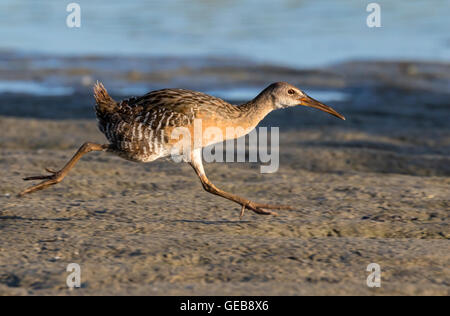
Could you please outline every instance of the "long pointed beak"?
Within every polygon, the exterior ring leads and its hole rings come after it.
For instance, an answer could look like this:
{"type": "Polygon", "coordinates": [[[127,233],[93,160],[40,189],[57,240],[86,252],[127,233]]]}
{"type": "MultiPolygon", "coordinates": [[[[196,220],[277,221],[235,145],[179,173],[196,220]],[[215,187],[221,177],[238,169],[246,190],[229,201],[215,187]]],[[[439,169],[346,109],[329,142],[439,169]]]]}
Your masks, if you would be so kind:
{"type": "Polygon", "coordinates": [[[336,111],[332,108],[306,95],[304,97],[300,98],[300,105],[316,108],[323,111],[335,116],[345,121],[345,117],[336,111]]]}

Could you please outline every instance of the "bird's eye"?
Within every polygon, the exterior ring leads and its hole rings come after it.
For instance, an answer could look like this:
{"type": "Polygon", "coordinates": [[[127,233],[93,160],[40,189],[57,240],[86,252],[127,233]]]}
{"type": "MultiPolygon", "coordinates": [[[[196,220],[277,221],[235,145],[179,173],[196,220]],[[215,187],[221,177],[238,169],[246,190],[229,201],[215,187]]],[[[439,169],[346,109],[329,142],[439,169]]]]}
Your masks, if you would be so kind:
{"type": "Polygon", "coordinates": [[[295,91],[293,89],[289,89],[288,92],[289,95],[291,95],[295,94],[295,91]]]}

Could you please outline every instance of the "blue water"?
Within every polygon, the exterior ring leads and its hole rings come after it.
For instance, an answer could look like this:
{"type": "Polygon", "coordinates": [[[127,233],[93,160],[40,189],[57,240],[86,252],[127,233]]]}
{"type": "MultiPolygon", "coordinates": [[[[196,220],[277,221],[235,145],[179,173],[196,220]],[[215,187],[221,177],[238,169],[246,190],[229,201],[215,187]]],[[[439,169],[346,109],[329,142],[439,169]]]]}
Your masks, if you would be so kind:
{"type": "Polygon", "coordinates": [[[328,0],[220,0],[212,1],[198,0],[158,1],[116,0],[74,0],[70,1],[56,0],[1,0],[0,5],[0,49],[27,52],[40,52],[65,55],[102,54],[169,56],[210,56],[243,57],[255,61],[302,67],[318,66],[350,59],[413,59],[443,61],[450,61],[450,0],[377,1],[381,6],[381,28],[368,28],[366,24],[366,5],[373,1],[349,0],[344,1],[328,0]],[[82,7],[81,28],[70,29],[66,25],[66,4],[76,2],[82,7]]]}
{"type": "MultiPolygon", "coordinates": [[[[4,93],[20,94],[40,96],[57,96],[72,95],[75,91],[71,88],[64,85],[51,85],[43,83],[31,81],[4,81],[0,80],[0,95],[4,93]]],[[[203,92],[231,101],[239,101],[250,100],[260,93],[262,87],[230,87],[230,88],[211,90],[206,90],[203,92]]],[[[315,98],[319,99],[323,102],[344,101],[350,97],[344,92],[333,90],[308,90],[308,93],[315,98]]],[[[144,87],[136,87],[136,85],[131,85],[130,87],[119,89],[115,89],[114,92],[124,95],[142,95],[148,92],[148,88],[144,87]]]]}
{"type": "Polygon", "coordinates": [[[54,96],[71,95],[74,91],[70,87],[60,86],[51,86],[41,83],[29,81],[0,81],[0,94],[5,93],[10,93],[25,94],[41,96],[54,96]]]}

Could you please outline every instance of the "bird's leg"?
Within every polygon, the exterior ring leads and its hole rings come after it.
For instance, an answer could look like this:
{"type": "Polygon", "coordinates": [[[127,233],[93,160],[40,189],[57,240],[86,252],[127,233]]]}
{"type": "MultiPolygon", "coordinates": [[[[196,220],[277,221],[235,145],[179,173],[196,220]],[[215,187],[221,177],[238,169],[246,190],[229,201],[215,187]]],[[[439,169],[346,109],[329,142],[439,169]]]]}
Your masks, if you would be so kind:
{"type": "Polygon", "coordinates": [[[30,187],[19,193],[18,196],[23,196],[30,193],[40,190],[44,189],[50,186],[58,183],[62,181],[67,174],[74,166],[80,159],[84,155],[92,151],[104,151],[108,149],[109,145],[102,145],[93,143],[85,142],[79,149],[76,153],[71,159],[61,170],[57,171],[52,170],[48,168],[44,168],[48,172],[52,174],[50,175],[37,176],[27,177],[22,180],[28,181],[31,180],[45,180],[40,183],[36,185],[30,187]]]}
{"type": "Polygon", "coordinates": [[[240,217],[244,216],[245,209],[251,210],[258,214],[263,215],[278,215],[276,212],[270,211],[275,209],[279,210],[284,209],[292,209],[292,207],[283,205],[275,205],[256,203],[249,200],[240,196],[229,193],[218,188],[212,183],[207,178],[203,167],[201,155],[201,149],[195,149],[192,154],[190,163],[193,168],[199,177],[204,189],[208,192],[216,195],[221,196],[229,200],[236,202],[242,206],[240,217]]]}
{"type": "Polygon", "coordinates": [[[242,207],[240,215],[241,219],[244,214],[245,209],[249,209],[260,215],[278,215],[277,213],[270,210],[293,209],[289,206],[281,205],[273,205],[257,203],[251,201],[247,199],[231,193],[222,190],[218,188],[213,184],[209,180],[205,175],[198,175],[201,181],[204,189],[208,192],[225,198],[229,200],[233,201],[241,205],[242,207]]]}

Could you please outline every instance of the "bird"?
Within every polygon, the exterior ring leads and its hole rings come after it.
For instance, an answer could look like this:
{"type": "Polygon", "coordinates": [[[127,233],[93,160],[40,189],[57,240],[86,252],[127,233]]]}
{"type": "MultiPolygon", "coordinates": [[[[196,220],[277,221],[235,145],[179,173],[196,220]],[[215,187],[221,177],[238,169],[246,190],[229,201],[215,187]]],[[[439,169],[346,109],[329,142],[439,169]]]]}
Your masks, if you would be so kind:
{"type": "Polygon", "coordinates": [[[50,174],[23,178],[25,181],[42,180],[42,182],[29,187],[18,194],[19,197],[44,189],[61,182],[80,159],[86,154],[93,151],[108,152],[131,161],[147,163],[174,153],[192,166],[205,191],[232,201],[241,206],[240,217],[241,219],[246,209],[260,215],[278,215],[275,210],[294,209],[287,205],[274,205],[255,202],[241,196],[227,192],[215,186],[208,178],[203,167],[202,148],[228,139],[226,135],[223,139],[206,138],[201,132],[211,126],[224,131],[228,128],[236,128],[236,132],[230,138],[237,138],[245,135],[255,128],[262,119],[272,111],[299,106],[312,107],[328,113],[345,121],[345,117],[332,108],[314,99],[295,86],[285,82],[272,83],[249,102],[239,105],[233,105],[219,98],[200,92],[184,89],[175,88],[156,90],[139,97],[134,97],[117,102],[108,93],[103,84],[97,81],[94,86],[95,110],[99,129],[105,136],[108,142],[101,144],[85,142],[61,170],[44,169],[50,174]],[[184,137],[170,137],[174,134],[183,134],[179,131],[185,132],[184,137]],[[201,133],[195,133],[199,121],[201,133]]]}

